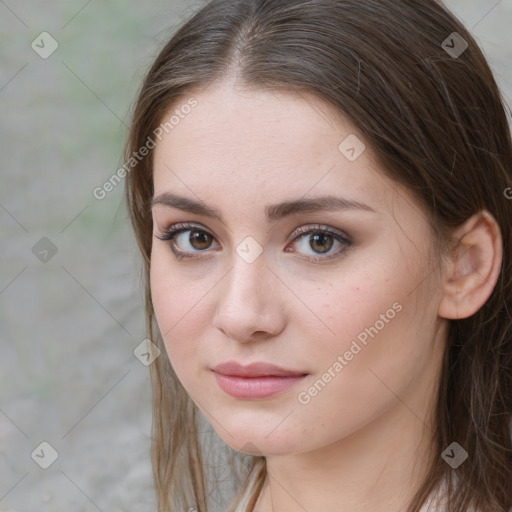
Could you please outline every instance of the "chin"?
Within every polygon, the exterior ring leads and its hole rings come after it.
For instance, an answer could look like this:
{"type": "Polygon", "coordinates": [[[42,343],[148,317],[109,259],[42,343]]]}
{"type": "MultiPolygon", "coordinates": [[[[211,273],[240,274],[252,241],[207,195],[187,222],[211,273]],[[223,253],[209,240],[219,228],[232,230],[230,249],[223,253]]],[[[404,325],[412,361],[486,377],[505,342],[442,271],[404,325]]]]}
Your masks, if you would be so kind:
{"type": "Polygon", "coordinates": [[[289,455],[304,450],[304,444],[299,440],[290,439],[289,434],[285,431],[281,432],[281,435],[268,435],[268,430],[264,432],[260,432],[253,428],[241,428],[239,432],[230,431],[231,435],[222,429],[215,429],[217,433],[226,444],[236,451],[246,454],[257,456],[289,455]]]}

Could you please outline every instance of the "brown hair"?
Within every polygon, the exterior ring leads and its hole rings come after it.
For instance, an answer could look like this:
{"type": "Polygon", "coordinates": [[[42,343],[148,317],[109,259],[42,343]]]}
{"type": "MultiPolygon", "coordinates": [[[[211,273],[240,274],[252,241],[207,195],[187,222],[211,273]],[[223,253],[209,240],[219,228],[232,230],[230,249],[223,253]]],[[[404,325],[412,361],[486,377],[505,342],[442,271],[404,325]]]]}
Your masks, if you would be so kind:
{"type": "MultiPolygon", "coordinates": [[[[349,119],[373,149],[386,175],[411,190],[425,209],[438,240],[448,242],[451,230],[482,209],[488,210],[500,225],[505,256],[496,286],[484,306],[469,318],[451,321],[439,386],[433,442],[437,450],[424,482],[407,511],[416,512],[442,481],[446,480],[449,512],[466,512],[471,506],[490,512],[503,512],[512,507],[512,451],[511,430],[512,408],[512,228],[512,203],[503,193],[512,183],[512,145],[504,105],[488,64],[472,36],[442,4],[434,0],[212,0],[182,26],[157,56],[141,87],[126,148],[126,159],[147,143],[169,109],[188,94],[215,81],[234,76],[245,88],[306,92],[324,100],[338,113],[349,119]],[[441,457],[441,452],[455,440],[469,453],[469,458],[454,471],[441,457]],[[463,49],[463,39],[469,46],[457,56],[449,48],[463,49]]],[[[207,512],[207,486],[203,445],[198,438],[198,411],[174,373],[155,325],[149,285],[152,221],[150,202],[153,193],[152,154],[136,163],[127,175],[126,192],[131,220],[144,261],[148,336],[161,348],[162,354],[151,366],[154,403],[152,461],[160,511],[181,511],[193,506],[200,512],[207,512]]],[[[252,510],[265,472],[264,457],[250,457],[248,478],[239,490],[238,510],[252,510]]]]}

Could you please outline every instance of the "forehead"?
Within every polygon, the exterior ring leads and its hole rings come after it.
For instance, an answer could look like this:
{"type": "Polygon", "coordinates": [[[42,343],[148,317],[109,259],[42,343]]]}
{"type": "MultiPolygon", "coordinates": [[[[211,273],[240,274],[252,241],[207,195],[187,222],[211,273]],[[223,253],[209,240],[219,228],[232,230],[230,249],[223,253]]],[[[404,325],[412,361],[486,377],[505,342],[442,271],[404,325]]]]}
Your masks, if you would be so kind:
{"type": "Polygon", "coordinates": [[[155,196],[167,191],[179,192],[218,205],[228,202],[244,208],[256,202],[276,202],[291,198],[338,193],[373,205],[374,209],[382,209],[395,187],[379,170],[368,146],[355,161],[346,157],[346,139],[359,153],[363,138],[348,121],[335,114],[326,104],[312,95],[263,91],[237,90],[231,83],[223,83],[185,97],[162,117],[166,120],[193,96],[198,104],[165,134],[154,149],[153,172],[155,196]]]}

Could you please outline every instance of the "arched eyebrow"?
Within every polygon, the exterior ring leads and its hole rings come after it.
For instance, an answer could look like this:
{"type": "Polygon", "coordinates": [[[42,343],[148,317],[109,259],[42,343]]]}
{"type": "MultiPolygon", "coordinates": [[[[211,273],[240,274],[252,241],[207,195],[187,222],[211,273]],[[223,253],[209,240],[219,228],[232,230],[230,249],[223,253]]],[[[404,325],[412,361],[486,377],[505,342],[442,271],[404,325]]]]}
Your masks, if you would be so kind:
{"type": "MultiPolygon", "coordinates": [[[[338,196],[327,195],[311,198],[303,198],[271,204],[265,206],[265,212],[266,218],[269,223],[278,221],[286,217],[299,214],[310,213],[319,213],[333,211],[354,210],[358,210],[377,213],[373,208],[366,204],[352,199],[338,196]]],[[[187,212],[210,218],[215,218],[225,225],[225,222],[220,211],[207,205],[202,201],[197,200],[166,192],[152,198],[151,205],[151,209],[157,205],[174,208],[187,212]]]]}

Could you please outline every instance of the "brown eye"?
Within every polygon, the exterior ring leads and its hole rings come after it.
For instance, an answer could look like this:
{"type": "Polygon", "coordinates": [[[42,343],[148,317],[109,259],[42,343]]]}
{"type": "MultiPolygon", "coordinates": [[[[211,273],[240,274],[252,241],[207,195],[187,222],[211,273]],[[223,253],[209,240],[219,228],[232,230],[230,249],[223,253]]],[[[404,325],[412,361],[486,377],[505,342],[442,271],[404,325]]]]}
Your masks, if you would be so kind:
{"type": "Polygon", "coordinates": [[[327,253],[331,249],[334,244],[333,235],[326,233],[319,233],[311,237],[309,245],[315,252],[322,253],[327,253]]]}
{"type": "Polygon", "coordinates": [[[209,248],[214,238],[209,234],[205,232],[197,230],[190,230],[189,242],[191,246],[195,249],[200,250],[204,250],[209,248]]]}
{"type": "Polygon", "coordinates": [[[294,237],[293,244],[296,250],[290,251],[287,248],[286,252],[295,252],[304,255],[305,259],[317,263],[326,262],[337,257],[342,255],[346,249],[353,245],[350,238],[342,232],[333,229],[327,226],[315,225],[316,226],[303,227],[299,228],[294,237]]]}
{"type": "Polygon", "coordinates": [[[164,233],[155,236],[160,240],[169,242],[172,251],[178,259],[187,258],[191,258],[202,252],[206,252],[212,245],[214,238],[210,233],[195,226],[187,224],[177,224],[168,229],[164,233]]]}

